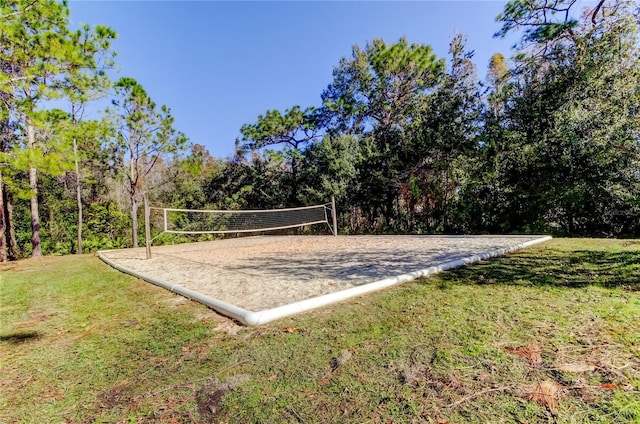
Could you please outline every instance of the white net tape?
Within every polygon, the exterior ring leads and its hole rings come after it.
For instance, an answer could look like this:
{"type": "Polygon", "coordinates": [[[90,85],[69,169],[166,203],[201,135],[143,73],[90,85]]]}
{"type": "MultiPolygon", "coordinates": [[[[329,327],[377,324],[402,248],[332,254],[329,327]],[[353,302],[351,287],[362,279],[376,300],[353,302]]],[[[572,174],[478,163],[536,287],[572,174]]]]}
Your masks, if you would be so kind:
{"type": "Polygon", "coordinates": [[[162,211],[164,224],[163,231],[168,233],[183,234],[217,234],[270,231],[298,227],[315,224],[326,223],[331,229],[331,203],[314,206],[297,208],[264,210],[203,210],[181,209],[150,207],[151,210],[162,211]]]}

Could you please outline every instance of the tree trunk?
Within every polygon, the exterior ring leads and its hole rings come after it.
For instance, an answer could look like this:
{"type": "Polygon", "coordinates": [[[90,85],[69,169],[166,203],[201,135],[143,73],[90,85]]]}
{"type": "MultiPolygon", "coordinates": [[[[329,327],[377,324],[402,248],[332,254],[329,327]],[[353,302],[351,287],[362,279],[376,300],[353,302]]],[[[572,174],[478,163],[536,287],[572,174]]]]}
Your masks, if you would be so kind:
{"type": "MultiPolygon", "coordinates": [[[[29,169],[29,181],[31,192],[30,206],[31,214],[32,238],[31,236],[32,248],[32,257],[38,257],[42,256],[40,233],[40,225],[38,199],[37,170],[34,166],[29,169]]],[[[28,144],[28,148],[31,149],[35,148],[35,128],[30,117],[26,117],[26,121],[28,144]]]]}
{"type": "Polygon", "coordinates": [[[31,192],[32,192],[30,202],[31,217],[32,235],[31,239],[32,247],[32,257],[38,257],[42,256],[40,232],[40,228],[39,207],[38,203],[37,168],[29,168],[29,180],[31,192]]]}
{"type": "Polygon", "coordinates": [[[444,188],[442,201],[441,220],[441,231],[446,232],[448,228],[447,216],[448,202],[448,194],[449,174],[447,171],[443,171],[444,181],[443,188],[444,188]]]}
{"type": "Polygon", "coordinates": [[[298,206],[298,201],[297,197],[298,193],[298,184],[297,162],[296,158],[297,148],[293,152],[292,163],[291,161],[292,177],[292,201],[290,205],[286,205],[286,207],[298,206]]]}
{"type": "MultiPolygon", "coordinates": [[[[11,255],[12,247],[6,243],[12,239],[9,237],[11,224],[9,218],[9,212],[8,197],[6,191],[0,167],[0,263],[12,259],[11,255]]],[[[9,149],[9,145],[11,140],[13,131],[8,116],[4,116],[4,118],[0,123],[0,153],[7,153],[9,149]]],[[[0,91],[0,102],[6,105],[9,98],[8,92],[4,91],[0,91]]]]}
{"type": "Polygon", "coordinates": [[[138,223],[137,212],[138,206],[135,194],[131,194],[131,207],[132,229],[132,233],[133,247],[138,247],[138,236],[137,232],[138,228],[138,223]]]}
{"type": "Polygon", "coordinates": [[[136,196],[137,194],[138,178],[136,157],[134,155],[134,147],[131,143],[129,146],[130,155],[129,172],[129,191],[131,203],[132,232],[132,239],[133,247],[138,248],[138,237],[137,230],[138,232],[137,210],[138,208],[136,196]]]}
{"type": "Polygon", "coordinates": [[[74,157],[75,165],[76,187],[76,195],[78,215],[77,240],[77,254],[81,255],[83,253],[82,244],[83,213],[81,190],[81,180],[79,166],[77,142],[74,136],[73,141],[74,157]]]}
{"type": "Polygon", "coordinates": [[[13,223],[13,209],[8,191],[6,189],[3,182],[2,193],[2,202],[4,206],[4,217],[3,219],[5,227],[4,234],[6,242],[6,252],[8,260],[15,260],[18,256],[18,247],[16,239],[15,230],[13,223]]]}
{"type": "Polygon", "coordinates": [[[4,190],[2,176],[0,171],[0,262],[4,262],[8,260],[6,236],[5,211],[4,202],[4,190]]]}

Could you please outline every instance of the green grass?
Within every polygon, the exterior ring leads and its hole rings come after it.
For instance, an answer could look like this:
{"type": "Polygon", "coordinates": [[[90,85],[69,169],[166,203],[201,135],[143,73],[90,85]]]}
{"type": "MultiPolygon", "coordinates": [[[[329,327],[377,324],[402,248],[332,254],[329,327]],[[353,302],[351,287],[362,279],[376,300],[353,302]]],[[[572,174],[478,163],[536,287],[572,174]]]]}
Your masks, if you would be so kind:
{"type": "Polygon", "coordinates": [[[337,422],[426,423],[640,423],[640,241],[626,240],[557,239],[540,246],[380,292],[258,328],[239,327],[202,306],[115,271],[92,256],[45,258],[0,265],[0,422],[126,422],[333,423],[337,422]]]}

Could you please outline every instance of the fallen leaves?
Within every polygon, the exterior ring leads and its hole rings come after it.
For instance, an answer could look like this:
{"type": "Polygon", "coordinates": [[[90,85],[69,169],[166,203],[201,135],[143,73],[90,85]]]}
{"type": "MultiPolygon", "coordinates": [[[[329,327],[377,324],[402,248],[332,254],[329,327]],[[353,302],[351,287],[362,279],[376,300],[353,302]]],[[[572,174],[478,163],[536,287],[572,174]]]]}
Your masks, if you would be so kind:
{"type": "Polygon", "coordinates": [[[558,384],[551,380],[546,380],[538,383],[529,390],[526,397],[531,401],[535,402],[547,408],[554,415],[556,415],[557,405],[557,399],[561,388],[558,384]]]}
{"type": "Polygon", "coordinates": [[[506,351],[525,358],[529,360],[532,365],[537,366],[542,364],[541,348],[539,344],[535,342],[531,342],[525,347],[505,347],[506,351]]]}

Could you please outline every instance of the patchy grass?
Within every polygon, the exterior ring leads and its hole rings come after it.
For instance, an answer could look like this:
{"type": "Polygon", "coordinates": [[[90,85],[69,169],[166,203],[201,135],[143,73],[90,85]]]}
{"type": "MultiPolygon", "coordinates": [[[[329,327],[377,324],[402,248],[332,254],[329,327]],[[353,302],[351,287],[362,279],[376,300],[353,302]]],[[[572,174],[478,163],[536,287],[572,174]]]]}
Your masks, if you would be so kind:
{"type": "Polygon", "coordinates": [[[0,266],[0,422],[162,422],[250,422],[511,423],[582,422],[605,423],[640,423],[640,241],[559,239],[503,257],[449,272],[258,328],[240,327],[205,308],[113,270],[92,256],[33,259],[0,266]]]}

